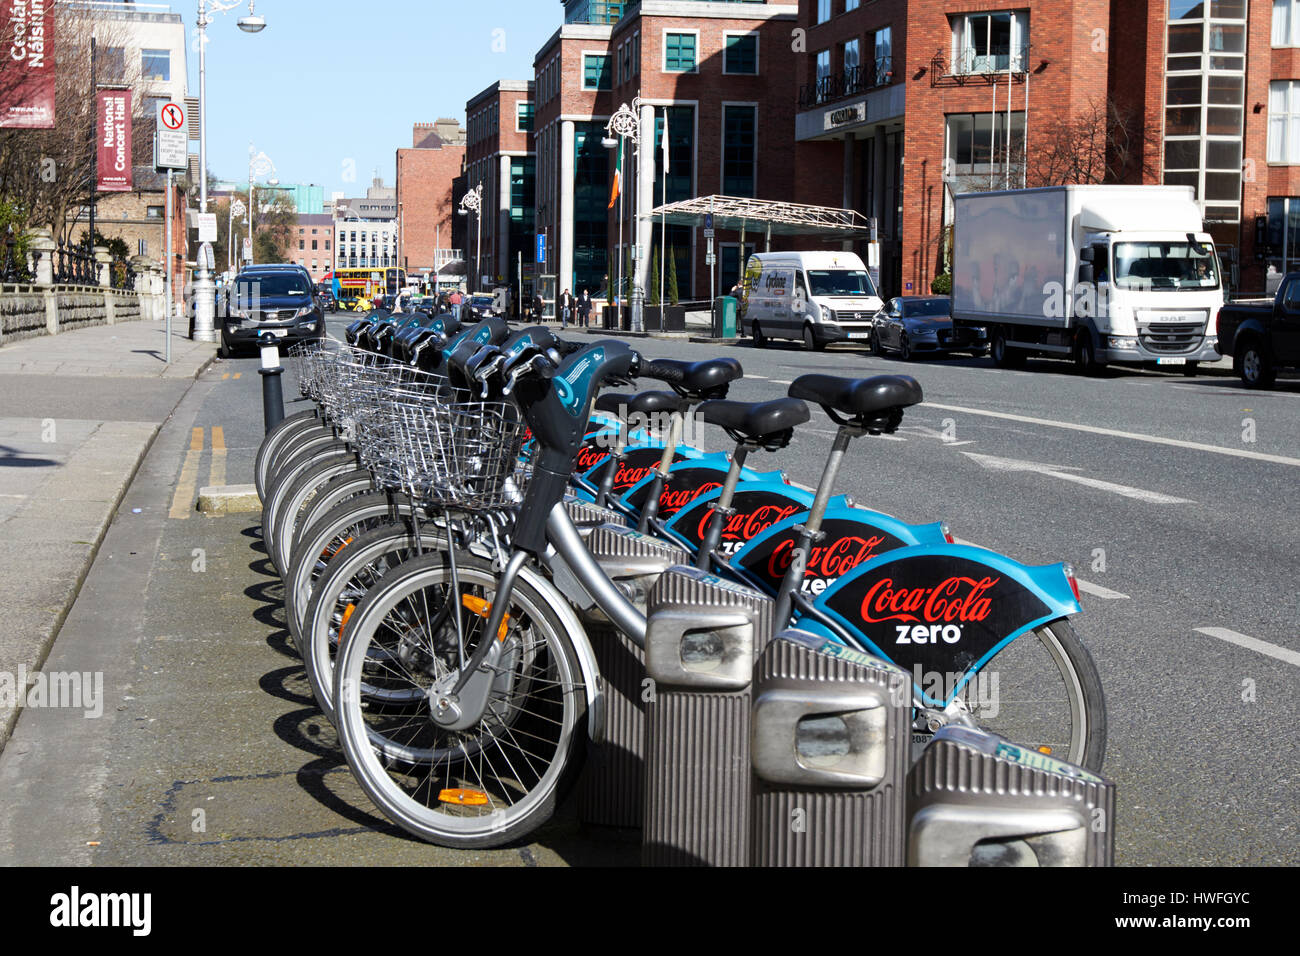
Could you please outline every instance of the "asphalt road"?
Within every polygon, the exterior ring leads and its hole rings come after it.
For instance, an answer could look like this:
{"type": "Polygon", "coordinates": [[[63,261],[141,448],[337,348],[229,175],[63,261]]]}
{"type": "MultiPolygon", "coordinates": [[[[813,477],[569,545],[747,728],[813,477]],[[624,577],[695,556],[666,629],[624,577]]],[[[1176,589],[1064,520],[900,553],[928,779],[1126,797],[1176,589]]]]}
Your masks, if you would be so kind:
{"type": "MultiPolygon", "coordinates": [[[[868,505],[913,522],[947,520],[957,536],[1034,564],[1070,560],[1084,581],[1084,613],[1074,622],[1101,670],[1110,720],[1105,772],[1118,783],[1117,858],[1121,865],[1294,864],[1300,861],[1295,804],[1298,634],[1299,517],[1293,507],[1300,471],[1300,384],[1283,382],[1272,392],[1246,393],[1229,380],[1121,371],[1091,380],[1049,361],[1020,372],[995,371],[986,359],[904,363],[850,350],[821,353],[640,340],[652,357],[703,358],[723,352],[740,358],[747,374],[731,395],[744,401],[778,397],[796,376],[812,371],[855,376],[906,371],[923,383],[927,404],[909,411],[898,437],[855,442],[840,487],[868,505]]],[[[283,626],[280,591],[259,544],[258,515],[207,518],[173,507],[188,458],[202,487],[219,468],[229,484],[251,481],[253,456],[262,431],[256,358],[218,362],[199,380],[161,433],[128,496],[47,667],[104,671],[108,704],[98,722],[53,709],[26,713],[21,738],[31,757],[10,823],[23,836],[16,860],[185,865],[255,863],[538,864],[636,862],[638,846],[622,837],[581,832],[568,809],[524,847],[475,854],[440,850],[406,838],[379,816],[352,780],[311,697],[283,626]]],[[[749,460],[754,468],[782,467],[794,481],[814,485],[834,430],[817,411],[787,451],[749,460]]],[[[710,448],[728,447],[717,430],[710,448]]]]}

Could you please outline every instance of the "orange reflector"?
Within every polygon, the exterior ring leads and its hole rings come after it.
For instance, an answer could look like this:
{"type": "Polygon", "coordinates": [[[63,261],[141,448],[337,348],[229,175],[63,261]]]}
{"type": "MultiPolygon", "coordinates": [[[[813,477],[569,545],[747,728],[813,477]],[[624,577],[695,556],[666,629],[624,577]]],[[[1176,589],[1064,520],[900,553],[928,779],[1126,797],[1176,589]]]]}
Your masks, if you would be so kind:
{"type": "Polygon", "coordinates": [[[322,553],[321,560],[328,561],[342,550],[353,541],[353,537],[349,537],[336,547],[331,548],[327,547],[322,553]]]}
{"type": "Polygon", "coordinates": [[[355,612],[357,605],[349,603],[346,608],[338,629],[338,638],[341,645],[344,631],[353,613],[355,612]]]}
{"type": "Polygon", "coordinates": [[[1045,745],[1037,748],[1038,752],[1042,753],[1046,755],[1051,755],[1053,751],[1051,747],[1045,745]]]}
{"type": "Polygon", "coordinates": [[[489,801],[487,795],[481,791],[466,789],[445,789],[440,791],[438,798],[439,802],[470,806],[480,806],[487,805],[489,801]]]}
{"type": "MultiPolygon", "coordinates": [[[[482,598],[471,595],[463,595],[462,603],[464,607],[483,619],[489,618],[492,607],[491,603],[482,598]]],[[[498,640],[503,642],[507,633],[510,617],[506,614],[497,632],[498,640]]]]}

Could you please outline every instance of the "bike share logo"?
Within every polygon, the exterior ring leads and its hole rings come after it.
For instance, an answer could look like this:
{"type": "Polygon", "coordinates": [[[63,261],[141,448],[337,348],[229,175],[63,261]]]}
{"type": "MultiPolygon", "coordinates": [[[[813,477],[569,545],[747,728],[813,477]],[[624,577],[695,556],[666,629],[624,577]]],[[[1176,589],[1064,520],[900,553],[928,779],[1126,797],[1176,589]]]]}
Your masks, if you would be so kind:
{"type": "Polygon", "coordinates": [[[608,452],[602,451],[589,445],[585,445],[580,449],[576,460],[575,471],[580,474],[585,474],[607,460],[609,456],[608,452]]]}
{"type": "Polygon", "coordinates": [[[867,623],[904,622],[894,625],[897,635],[896,644],[935,644],[941,639],[944,643],[955,644],[963,638],[963,625],[982,622],[992,613],[992,599],[986,594],[1002,580],[986,576],[980,579],[955,575],[932,587],[895,588],[893,578],[883,578],[874,584],[864,597],[861,606],[862,620],[867,623]]]}
{"type": "MultiPolygon", "coordinates": [[[[811,548],[801,588],[801,592],[819,595],[837,579],[878,554],[887,542],[887,537],[876,534],[868,538],[853,535],[840,538],[831,545],[811,548]]],[[[767,572],[770,580],[782,581],[792,562],[796,541],[794,537],[787,537],[778,544],[768,559],[767,572]]]]}
{"type": "MultiPolygon", "coordinates": [[[[724,555],[733,554],[763,531],[806,509],[796,504],[787,506],[771,505],[762,505],[750,512],[739,512],[727,518],[722,530],[719,548],[724,555]]],[[[705,513],[700,520],[697,530],[697,540],[702,542],[714,515],[713,509],[705,509],[705,513]]]]}

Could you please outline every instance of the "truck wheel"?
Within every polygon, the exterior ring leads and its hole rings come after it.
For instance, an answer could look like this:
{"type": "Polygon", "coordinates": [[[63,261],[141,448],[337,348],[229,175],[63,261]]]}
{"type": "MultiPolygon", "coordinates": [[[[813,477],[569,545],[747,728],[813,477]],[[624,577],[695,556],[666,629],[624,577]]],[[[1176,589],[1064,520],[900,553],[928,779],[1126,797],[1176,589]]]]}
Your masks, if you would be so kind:
{"type": "Polygon", "coordinates": [[[1198,373],[1199,362],[1189,360],[1182,369],[1182,374],[1186,377],[1195,377],[1198,373]]]}
{"type": "Polygon", "coordinates": [[[757,348],[762,349],[767,347],[767,340],[761,329],[760,324],[756,322],[752,324],[751,335],[753,341],[753,345],[757,348]]]}
{"type": "Polygon", "coordinates": [[[818,342],[812,324],[806,324],[804,328],[803,337],[803,342],[806,350],[811,352],[814,351],[821,351],[824,347],[823,343],[818,342]]]}
{"type": "Polygon", "coordinates": [[[1082,330],[1076,336],[1074,348],[1074,360],[1076,368],[1080,373],[1089,376],[1096,376],[1105,368],[1105,364],[1097,361],[1092,336],[1086,330],[1082,330]]]}
{"type": "Polygon", "coordinates": [[[1021,350],[1008,347],[1005,330],[1001,327],[997,327],[992,333],[991,354],[996,365],[1001,368],[1013,369],[1021,367],[1024,363],[1025,357],[1021,350]]]}
{"type": "Polygon", "coordinates": [[[1257,337],[1252,336],[1239,346],[1234,357],[1234,365],[1244,384],[1249,388],[1270,388],[1275,380],[1275,370],[1270,356],[1265,348],[1260,343],[1257,337]]]}

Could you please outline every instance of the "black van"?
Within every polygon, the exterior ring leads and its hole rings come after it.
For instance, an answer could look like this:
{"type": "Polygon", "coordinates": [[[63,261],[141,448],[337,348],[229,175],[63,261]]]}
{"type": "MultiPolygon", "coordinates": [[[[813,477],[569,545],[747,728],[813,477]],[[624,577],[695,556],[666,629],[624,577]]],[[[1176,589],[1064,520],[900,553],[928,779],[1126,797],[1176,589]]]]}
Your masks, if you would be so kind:
{"type": "Polygon", "coordinates": [[[221,357],[228,357],[244,346],[256,348],[259,337],[269,331],[279,339],[282,348],[305,341],[317,341],[325,336],[325,322],[310,274],[298,267],[258,267],[254,266],[238,274],[226,294],[221,336],[221,357]]]}

